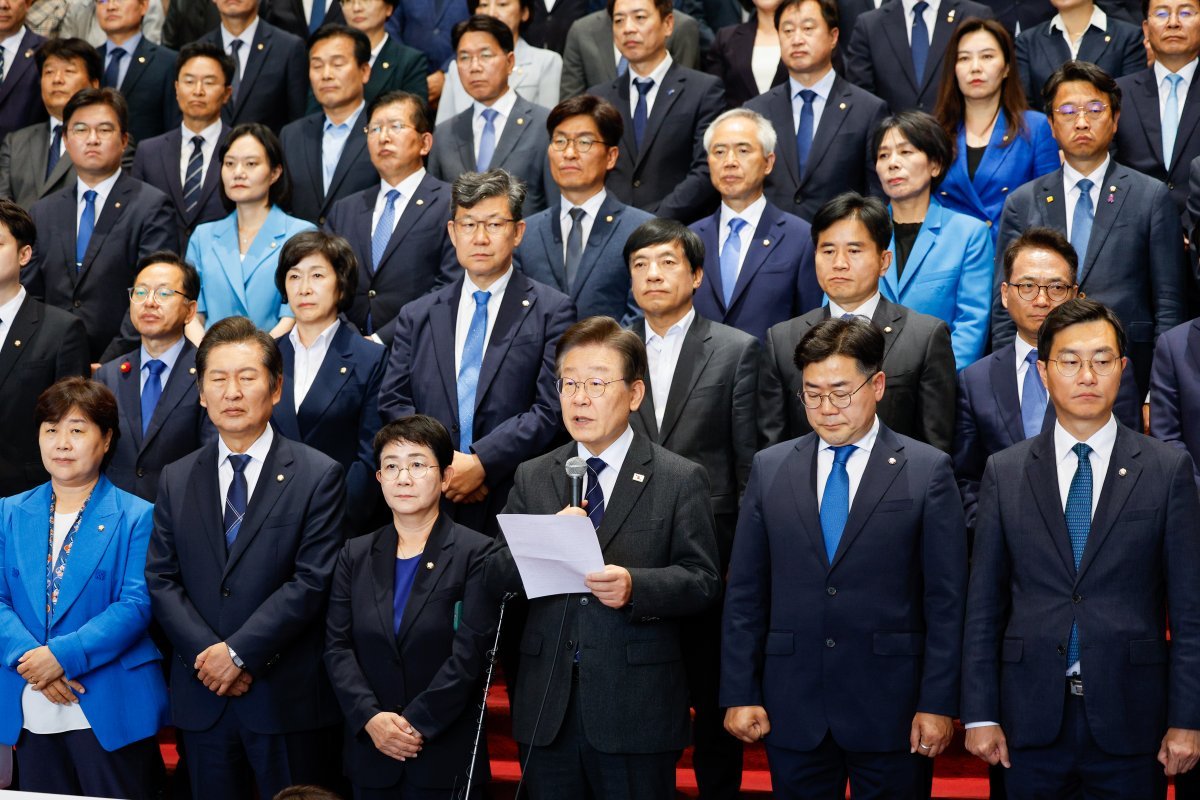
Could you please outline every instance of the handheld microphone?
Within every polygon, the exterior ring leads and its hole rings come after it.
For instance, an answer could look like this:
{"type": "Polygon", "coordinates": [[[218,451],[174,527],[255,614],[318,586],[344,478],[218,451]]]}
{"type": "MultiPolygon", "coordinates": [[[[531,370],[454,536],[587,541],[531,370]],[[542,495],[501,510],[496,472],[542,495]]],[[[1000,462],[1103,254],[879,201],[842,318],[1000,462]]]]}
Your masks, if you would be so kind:
{"type": "Polygon", "coordinates": [[[582,508],[584,493],[584,481],[587,471],[587,462],[579,456],[574,456],[566,461],[565,468],[570,487],[570,506],[582,508]]]}

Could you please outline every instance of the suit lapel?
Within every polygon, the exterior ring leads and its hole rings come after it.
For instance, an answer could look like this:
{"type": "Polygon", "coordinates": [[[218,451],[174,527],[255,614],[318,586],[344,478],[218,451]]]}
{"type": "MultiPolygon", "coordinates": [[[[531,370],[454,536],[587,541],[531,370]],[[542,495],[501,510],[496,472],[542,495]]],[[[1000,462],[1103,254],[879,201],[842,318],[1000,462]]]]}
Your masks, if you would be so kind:
{"type": "MultiPolygon", "coordinates": [[[[245,60],[237,98],[229,104],[224,107],[231,110],[231,119],[237,119],[242,111],[265,62],[270,57],[272,46],[272,29],[260,16],[253,41],[241,55],[245,60]]],[[[224,49],[219,29],[217,33],[217,44],[224,49]]]]}
{"type": "Polygon", "coordinates": [[[35,334],[42,320],[43,310],[41,302],[27,295],[9,327],[7,337],[0,348],[0,389],[4,388],[10,376],[16,378],[15,366],[23,353],[27,351],[27,344],[35,334]]]}
{"type": "Polygon", "coordinates": [[[394,568],[397,551],[398,536],[393,524],[389,524],[374,534],[375,539],[370,552],[370,570],[374,599],[373,605],[378,613],[378,621],[381,630],[388,634],[383,638],[390,643],[396,656],[400,655],[393,618],[395,587],[395,575],[394,568]]]}
{"type": "MultiPolygon", "coordinates": [[[[245,259],[238,258],[239,249],[236,211],[215,224],[213,231],[213,242],[209,247],[214,263],[225,264],[226,268],[217,271],[229,284],[243,309],[248,308],[248,301],[245,288],[246,263],[255,251],[253,244],[245,259]]],[[[259,233],[260,237],[266,227],[265,223],[259,233]]],[[[260,238],[256,236],[255,245],[260,238]]]]}
{"type": "MultiPolygon", "coordinates": [[[[190,508],[198,510],[198,520],[187,520],[187,525],[195,525],[196,529],[205,532],[204,537],[212,550],[217,565],[223,569],[228,559],[224,536],[223,511],[225,497],[221,495],[218,474],[218,443],[214,441],[204,447],[204,451],[195,460],[190,478],[187,484],[189,496],[195,495],[190,504],[190,508]]],[[[188,535],[182,531],[177,531],[175,535],[188,535]]]]}
{"type": "Polygon", "coordinates": [[[930,204],[923,224],[914,243],[906,265],[898,280],[894,278],[891,270],[885,275],[885,279],[891,277],[895,281],[894,288],[896,299],[901,298],[909,285],[913,282],[915,276],[921,269],[924,260],[929,254],[937,240],[942,224],[943,209],[936,200],[932,200],[930,204]]]}
{"type": "Polygon", "coordinates": [[[1122,426],[1118,426],[1116,439],[1098,502],[1075,581],[1077,585],[1095,559],[1136,486],[1143,469],[1138,458],[1140,447],[1135,436],[1122,426]]]}
{"type": "Polygon", "coordinates": [[[351,128],[330,182],[328,191],[317,195],[324,198],[321,211],[322,216],[330,203],[330,198],[334,197],[352,165],[362,160],[366,149],[366,138],[363,124],[359,124],[364,111],[358,117],[350,121],[351,128]]]}
{"type": "MultiPolygon", "coordinates": [[[[593,224],[582,254],[574,286],[568,292],[572,298],[577,300],[591,273],[619,225],[621,213],[624,207],[613,194],[608,194],[605,199],[593,224]]],[[[551,219],[551,228],[561,236],[561,228],[558,222],[558,211],[551,219]]],[[[560,240],[557,251],[561,258],[563,250],[560,240]]]]}
{"type": "Polygon", "coordinates": [[[258,533],[282,494],[286,490],[295,474],[292,446],[286,438],[276,435],[262,467],[259,477],[252,494],[248,499],[246,514],[228,558],[223,577],[228,576],[258,533]]]}
{"type": "MultiPolygon", "coordinates": [[[[989,368],[989,381],[997,410],[1009,435],[1009,446],[1025,439],[1016,377],[1015,360],[1015,348],[1010,344],[1001,348],[993,354],[989,368]]],[[[1047,407],[1053,407],[1048,402],[1047,407]]]]}
{"type": "Polygon", "coordinates": [[[647,153],[651,148],[664,119],[671,113],[671,109],[675,103],[682,95],[686,87],[686,79],[681,75],[677,66],[673,64],[664,77],[663,82],[657,93],[651,112],[648,117],[641,147],[637,154],[637,165],[641,165],[647,153]]]}
{"type": "MultiPolygon", "coordinates": [[[[452,136],[458,147],[458,153],[464,171],[475,171],[477,161],[474,149],[474,137],[472,123],[475,111],[473,104],[451,121],[452,136]]],[[[499,163],[494,151],[492,160],[493,164],[499,163]]],[[[507,132],[508,125],[506,123],[505,132],[507,132]]]]}
{"type": "MultiPolygon", "coordinates": [[[[439,301],[432,305],[429,313],[432,338],[436,361],[439,366],[447,398],[451,407],[457,409],[458,405],[457,390],[457,376],[455,370],[455,334],[457,306],[465,280],[461,277],[443,291],[439,301]]],[[[477,389],[477,398],[483,394],[477,389]]],[[[488,360],[485,353],[484,364],[488,360]]]]}
{"type": "Polygon", "coordinates": [[[479,408],[508,351],[511,344],[537,300],[537,295],[532,292],[532,287],[522,273],[514,271],[500,303],[493,329],[484,354],[478,378],[475,407],[479,408]]]}
{"type": "Polygon", "coordinates": [[[79,280],[84,280],[88,274],[88,269],[104,246],[108,235],[120,219],[128,204],[128,198],[135,188],[133,181],[126,173],[122,173],[113,187],[95,224],[84,258],[79,280]]]}
{"type": "MultiPolygon", "coordinates": [[[[795,145],[796,133],[792,114],[791,83],[787,83],[771,90],[768,102],[768,116],[779,136],[776,149],[777,169],[780,161],[794,185],[800,185],[803,177],[798,174],[798,158],[795,145]]],[[[823,113],[821,122],[814,134],[813,146],[810,150],[810,164],[815,160],[811,157],[823,137],[823,130],[826,126],[826,122],[831,116],[823,113]]],[[[831,100],[839,88],[839,79],[835,78],[834,91],[831,95],[831,100]]],[[[826,112],[831,107],[832,103],[826,103],[826,112]]]]}
{"type": "MultiPolygon", "coordinates": [[[[915,92],[919,94],[924,83],[924,76],[916,77],[912,59],[912,53],[908,37],[908,23],[902,3],[886,3],[879,8],[883,18],[883,27],[886,38],[895,55],[894,63],[899,65],[900,69],[915,92]]],[[[934,59],[933,47],[931,47],[927,62],[932,63],[934,59]]],[[[937,29],[941,26],[935,26],[935,42],[937,29]]]]}
{"type": "Polygon", "coordinates": [[[694,319],[682,343],[676,368],[669,391],[663,418],[663,424],[658,438],[660,442],[666,442],[680,418],[686,403],[712,354],[710,322],[697,315],[694,319]]]}
{"type": "Polygon", "coordinates": [[[937,72],[943,60],[948,43],[959,20],[954,19],[958,12],[958,3],[954,0],[940,7],[938,16],[935,20],[932,39],[925,67],[925,74],[921,77],[919,95],[928,86],[937,72]]]}
{"type": "Polygon", "coordinates": [[[830,565],[819,517],[816,489],[817,485],[817,451],[820,441],[816,434],[810,433],[796,440],[794,449],[785,462],[782,486],[786,488],[794,504],[795,514],[821,564],[828,570],[830,565]]]}
{"type": "MultiPolygon", "coordinates": [[[[653,385],[651,377],[648,372],[644,378],[645,390],[643,400],[634,414],[639,417],[647,432],[647,436],[654,442],[658,444],[662,443],[657,424],[656,409],[653,400],[653,385]]],[[[647,324],[643,318],[633,324],[631,329],[645,344],[647,333],[647,324]]]]}
{"type": "Polygon", "coordinates": [[[349,379],[355,367],[351,336],[357,335],[348,321],[342,320],[337,330],[308,392],[297,413],[298,422],[301,431],[313,430],[349,379]]]}
{"type": "Polygon", "coordinates": [[[830,568],[834,569],[861,532],[885,493],[905,468],[906,462],[903,444],[885,427],[881,425],[867,464],[849,511],[849,515],[830,568]]]}
{"type": "Polygon", "coordinates": [[[764,209],[762,216],[750,242],[733,290],[728,308],[732,309],[746,292],[755,275],[771,254],[782,243],[785,223],[781,213],[768,203],[764,209]]]}
{"type": "MultiPolygon", "coordinates": [[[[1162,163],[1164,159],[1162,140],[1162,126],[1160,113],[1158,92],[1153,67],[1134,76],[1135,89],[1129,93],[1129,99],[1134,107],[1134,115],[1140,122],[1149,146],[1158,162],[1162,163]]],[[[1180,133],[1184,131],[1181,118],[1180,133]]],[[[1176,152],[1180,149],[1177,143],[1176,152]]]]}
{"type": "Polygon", "coordinates": [[[160,149],[160,163],[159,167],[165,177],[173,203],[181,211],[185,209],[185,201],[180,175],[179,165],[183,150],[183,143],[182,132],[178,127],[168,132],[165,142],[165,147],[160,149]]]}
{"type": "Polygon", "coordinates": [[[289,336],[285,335],[277,340],[279,349],[283,362],[284,379],[280,401],[274,407],[271,419],[278,433],[294,441],[303,441],[295,406],[295,380],[286,376],[295,376],[295,351],[289,336]]]}
{"type": "MultiPolygon", "coordinates": [[[[441,581],[453,559],[454,532],[452,523],[447,515],[440,513],[428,538],[407,600],[396,640],[399,646],[403,645],[405,638],[423,609],[430,595],[441,581]]],[[[451,621],[447,619],[446,624],[450,625],[451,621]]]]}
{"type": "Polygon", "coordinates": [[[597,535],[601,549],[605,549],[620,529],[641,496],[647,484],[653,480],[654,465],[651,445],[648,439],[635,433],[634,437],[620,471],[612,493],[612,497],[605,498],[605,508],[603,520],[597,531],[597,535]],[[635,474],[641,475],[640,480],[634,478],[635,474]]]}
{"type": "Polygon", "coordinates": [[[1195,135],[1196,129],[1200,124],[1200,92],[1197,88],[1197,81],[1193,79],[1189,88],[1182,107],[1171,164],[1167,166],[1168,175],[1179,165],[1181,157],[1186,150],[1188,141],[1195,135]]]}
{"type": "MultiPolygon", "coordinates": [[[[1002,108],[998,113],[988,145],[977,169],[975,178],[967,183],[977,202],[977,207],[982,208],[984,204],[976,189],[990,185],[993,177],[1002,166],[1013,151],[1007,132],[1008,122],[1002,108]]],[[[965,126],[959,136],[959,152],[966,153],[965,126]]]]}
{"type": "Polygon", "coordinates": [[[22,76],[28,71],[35,68],[34,55],[39,44],[39,37],[27,28],[19,44],[19,51],[12,65],[8,68],[8,72],[3,81],[0,81],[0,107],[4,107],[4,104],[13,88],[21,83],[22,76]]]}
{"type": "MultiPolygon", "coordinates": [[[[801,176],[801,187],[816,165],[820,164],[827,150],[835,139],[853,107],[851,93],[841,77],[835,77],[831,92],[814,135],[808,158],[805,176],[801,176]]],[[[791,111],[789,102],[788,115],[788,125],[791,125],[791,111]]],[[[792,151],[795,156],[794,148],[783,148],[792,151]]]]}
{"type": "Polygon", "coordinates": [[[1034,213],[1041,216],[1044,224],[1055,229],[1066,235],[1066,203],[1064,194],[1064,175],[1062,167],[1054,172],[1037,179],[1034,213]]]}
{"type": "Polygon", "coordinates": [[[1053,437],[1053,428],[1040,433],[1031,448],[1026,473],[1026,478],[1038,509],[1045,524],[1045,528],[1068,574],[1074,579],[1076,570],[1060,494],[1053,437]]]}
{"type": "MultiPolygon", "coordinates": [[[[409,232],[426,224],[445,225],[445,220],[438,219],[425,221],[425,215],[434,206],[437,196],[441,189],[435,178],[427,174],[421,181],[413,195],[409,200],[394,229],[379,265],[381,269],[387,263],[409,232]]],[[[370,242],[372,232],[369,228],[378,192],[371,196],[370,204],[361,222],[362,241],[370,242]]]]}
{"type": "MultiPolygon", "coordinates": [[[[283,211],[277,206],[272,206],[267,218],[253,240],[244,260],[240,260],[242,278],[241,297],[245,303],[245,287],[258,269],[277,255],[289,236],[286,229],[283,211]]],[[[233,227],[236,241],[236,211],[235,213],[233,227]]]]}
{"type": "Polygon", "coordinates": [[[1112,228],[1120,217],[1120,213],[1126,198],[1129,180],[1129,175],[1123,168],[1118,172],[1116,162],[1111,162],[1104,179],[1104,183],[1100,188],[1099,201],[1095,210],[1094,219],[1084,261],[1080,266],[1078,281],[1082,290],[1085,281],[1112,228]]]}
{"type": "Polygon", "coordinates": [[[503,164],[505,160],[512,152],[527,129],[532,127],[532,115],[534,107],[518,95],[517,100],[499,138],[491,161],[490,168],[495,168],[503,164]]]}
{"type": "Polygon", "coordinates": [[[121,359],[122,364],[129,364],[129,371],[118,368],[117,394],[122,415],[127,418],[136,450],[140,453],[144,447],[144,443],[140,396],[141,368],[141,348],[139,347],[127,356],[121,359]]]}
{"type": "Polygon", "coordinates": [[[21,543],[16,549],[16,565],[21,575],[21,583],[33,608],[43,610],[46,602],[46,565],[49,535],[49,509],[52,489],[48,482],[36,488],[19,506],[23,522],[6,534],[21,543]]]}
{"type": "MultiPolygon", "coordinates": [[[[562,241],[560,220],[561,212],[561,205],[556,203],[550,207],[547,213],[547,224],[541,227],[539,234],[539,243],[544,252],[543,258],[545,263],[549,268],[555,279],[555,288],[565,293],[571,293],[571,287],[567,286],[564,258],[564,246],[562,241]]],[[[592,231],[596,230],[595,223],[592,231]]]]}
{"type": "MultiPolygon", "coordinates": [[[[95,487],[81,518],[60,587],[54,615],[57,623],[64,618],[91,578],[117,530],[121,512],[116,502],[112,484],[102,477],[95,487]]],[[[113,581],[117,580],[119,576],[113,575],[113,581]]]]}
{"type": "Polygon", "coordinates": [[[130,62],[120,88],[121,93],[127,97],[131,94],[146,72],[154,57],[157,47],[143,35],[137,46],[130,57],[130,62]]]}
{"type": "Polygon", "coordinates": [[[320,198],[322,202],[326,195],[323,189],[323,165],[321,149],[324,115],[320,113],[304,119],[303,124],[301,142],[304,155],[297,169],[297,188],[313,199],[320,198]]]}
{"type": "MultiPolygon", "coordinates": [[[[903,330],[906,319],[906,313],[902,306],[893,304],[881,295],[875,312],[872,316],[872,322],[883,332],[885,339],[885,347],[883,363],[887,364],[888,356],[903,330]]],[[[830,315],[829,305],[825,305],[823,319],[828,319],[830,315]]]]}
{"type": "Polygon", "coordinates": [[[164,387],[158,403],[155,408],[139,449],[143,450],[151,443],[166,421],[187,395],[189,391],[195,384],[195,347],[185,339],[183,349],[179,355],[164,387]]]}

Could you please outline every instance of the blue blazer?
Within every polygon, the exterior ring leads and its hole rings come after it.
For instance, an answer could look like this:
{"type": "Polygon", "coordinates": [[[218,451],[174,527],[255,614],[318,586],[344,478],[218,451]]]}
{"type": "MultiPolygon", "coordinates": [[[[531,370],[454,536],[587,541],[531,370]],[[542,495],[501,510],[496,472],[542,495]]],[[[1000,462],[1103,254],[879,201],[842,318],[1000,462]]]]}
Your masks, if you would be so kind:
{"type": "Polygon", "coordinates": [[[21,697],[27,682],[15,671],[19,657],[29,650],[46,643],[70,679],[79,681],[87,690],[77,697],[99,743],[109,752],[149,737],[168,723],[166,690],[160,664],[161,656],[147,632],[152,612],[143,572],[152,526],[152,505],[120,490],[101,475],[86,506],[61,585],[54,623],[46,635],[46,560],[52,487],[49,483],[0,501],[0,624],[0,744],[15,745],[22,727],[21,697]]]}
{"type": "MultiPolygon", "coordinates": [[[[994,246],[987,226],[975,218],[948,210],[935,198],[931,198],[929,209],[902,274],[898,279],[894,265],[878,281],[882,295],[893,302],[946,321],[950,328],[956,364],[960,370],[981,356],[987,337],[991,301],[994,246]]],[[[889,249],[895,252],[894,236],[889,249]]]]}
{"type": "Polygon", "coordinates": [[[1024,117],[1027,130],[1011,141],[1006,133],[1007,121],[1002,108],[996,119],[992,134],[973,180],[968,177],[966,136],[965,127],[961,126],[957,138],[956,157],[938,188],[938,199],[946,209],[974,217],[985,222],[995,243],[1004,202],[1010,192],[1029,181],[1059,168],[1058,143],[1054,138],[1046,116],[1036,111],[1026,111],[1024,117]]]}
{"type": "MultiPolygon", "coordinates": [[[[1200,318],[1177,326],[1157,339],[1151,375],[1150,408],[1150,433],[1153,437],[1186,451],[1195,459],[1200,457],[1200,318]]],[[[1200,484],[1200,467],[1195,472],[1197,483],[1200,484]]]]}
{"type": "Polygon", "coordinates": [[[0,141],[9,133],[47,119],[47,113],[41,98],[40,77],[35,58],[36,50],[47,40],[26,27],[20,43],[20,51],[14,63],[8,66],[4,81],[0,81],[0,141]]]}
{"type": "Polygon", "coordinates": [[[693,224],[690,228],[701,237],[705,250],[704,279],[692,298],[698,314],[707,318],[744,331],[763,341],[769,327],[820,307],[824,294],[815,280],[814,249],[809,222],[782,211],[768,201],[752,238],[729,303],[726,306],[719,260],[720,211],[693,224]]]}
{"type": "MultiPolygon", "coordinates": [[[[1109,10],[1106,30],[1090,26],[1083,34],[1078,53],[1078,60],[1094,63],[1115,79],[1146,68],[1146,56],[1141,27],[1118,19],[1109,10]]],[[[1069,49],[1060,31],[1052,29],[1048,19],[1034,27],[1024,27],[1015,40],[1016,64],[1030,107],[1039,110],[1044,110],[1042,89],[1046,81],[1063,63],[1071,58],[1069,49]]]]}
{"type": "Polygon", "coordinates": [[[275,271],[280,251],[287,240],[298,233],[316,229],[311,223],[288,216],[277,206],[273,206],[243,260],[239,253],[237,214],[235,210],[223,219],[198,226],[187,246],[186,259],[196,267],[201,279],[201,289],[197,310],[204,315],[206,328],[222,318],[238,315],[249,317],[259,328],[270,331],[283,317],[293,316],[275,285],[275,271]]]}

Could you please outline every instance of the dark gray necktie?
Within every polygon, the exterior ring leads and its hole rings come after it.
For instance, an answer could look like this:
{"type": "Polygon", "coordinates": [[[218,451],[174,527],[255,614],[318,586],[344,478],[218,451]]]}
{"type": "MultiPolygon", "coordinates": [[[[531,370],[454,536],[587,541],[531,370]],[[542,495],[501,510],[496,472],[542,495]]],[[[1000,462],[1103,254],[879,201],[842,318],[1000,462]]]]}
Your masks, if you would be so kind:
{"type": "Polygon", "coordinates": [[[580,207],[574,207],[568,211],[572,221],[567,239],[565,269],[566,281],[566,287],[569,292],[574,289],[582,254],[583,240],[583,218],[586,212],[580,207]]]}

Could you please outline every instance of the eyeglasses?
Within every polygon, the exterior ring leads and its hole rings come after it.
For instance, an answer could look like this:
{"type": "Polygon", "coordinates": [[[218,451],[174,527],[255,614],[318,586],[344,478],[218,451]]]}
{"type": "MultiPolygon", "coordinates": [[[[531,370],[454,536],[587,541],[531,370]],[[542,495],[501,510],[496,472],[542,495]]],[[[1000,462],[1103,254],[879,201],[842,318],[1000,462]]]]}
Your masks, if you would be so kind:
{"type": "MultiPolygon", "coordinates": [[[[1181,24],[1185,24],[1196,18],[1199,12],[1195,9],[1191,8],[1180,8],[1174,13],[1181,24]]],[[[1163,25],[1168,24],[1172,16],[1172,12],[1165,9],[1159,9],[1149,14],[1148,19],[1163,25]]]]}
{"type": "Polygon", "coordinates": [[[159,287],[155,289],[142,285],[131,287],[126,291],[132,301],[139,304],[144,304],[150,297],[153,294],[158,303],[164,303],[170,302],[172,298],[178,295],[186,300],[190,301],[192,298],[184,293],[167,287],[159,287]]]}
{"type": "Polygon", "coordinates": [[[504,233],[515,220],[504,218],[496,218],[484,221],[478,221],[469,218],[452,221],[458,232],[466,236],[472,236],[482,226],[489,236],[498,236],[504,233]]]}
{"type": "Polygon", "coordinates": [[[564,135],[556,135],[551,141],[551,146],[557,151],[562,152],[566,150],[568,146],[573,144],[577,152],[581,154],[587,153],[599,140],[595,137],[587,135],[576,137],[568,137],[564,135]]]}
{"type": "Polygon", "coordinates": [[[1086,115],[1087,119],[1091,121],[1098,120],[1109,106],[1099,101],[1092,101],[1079,106],[1072,104],[1064,104],[1054,109],[1054,113],[1061,119],[1072,119],[1081,114],[1086,115]]]}
{"type": "Polygon", "coordinates": [[[573,397],[581,386],[590,398],[599,398],[604,394],[606,385],[625,380],[621,378],[605,381],[600,378],[592,378],[582,381],[566,378],[561,378],[555,381],[555,387],[562,396],[568,398],[573,397]]]}
{"type": "Polygon", "coordinates": [[[1067,356],[1057,359],[1050,359],[1049,361],[1056,364],[1058,371],[1062,376],[1070,378],[1078,374],[1085,362],[1094,374],[1101,376],[1107,376],[1113,372],[1119,360],[1116,356],[1105,355],[1083,360],[1076,356],[1067,356]]]}
{"type": "Polygon", "coordinates": [[[416,130],[414,126],[400,122],[389,122],[364,128],[364,132],[369,136],[375,138],[379,137],[385,129],[391,136],[399,136],[403,130],[408,129],[416,130]]]}
{"type": "Polygon", "coordinates": [[[434,467],[431,465],[421,462],[413,462],[405,466],[394,463],[383,465],[379,472],[383,479],[388,482],[395,482],[399,479],[402,472],[407,471],[411,479],[415,480],[419,480],[425,477],[434,467]]]}
{"type": "Polygon", "coordinates": [[[477,60],[482,66],[487,67],[494,61],[499,58],[499,54],[489,50],[485,50],[477,54],[463,53],[457,54],[456,61],[459,66],[465,68],[470,66],[472,62],[477,60]]]}
{"type": "Polygon", "coordinates": [[[826,397],[834,408],[843,409],[849,407],[853,396],[873,379],[875,372],[854,390],[849,392],[842,390],[834,390],[826,394],[822,394],[810,391],[801,390],[796,393],[807,409],[819,409],[826,397]]]}
{"type": "Polygon", "coordinates": [[[100,140],[107,140],[111,139],[118,134],[119,130],[116,126],[105,123],[94,127],[83,123],[76,123],[71,126],[69,130],[72,136],[83,139],[88,138],[93,131],[100,140]]]}
{"type": "Polygon", "coordinates": [[[1011,284],[1016,290],[1019,297],[1025,301],[1034,301],[1040,294],[1044,290],[1048,299],[1054,302],[1065,300],[1074,286],[1061,283],[1054,283],[1047,285],[1043,285],[1030,282],[1020,282],[1022,283],[1011,284]]]}

